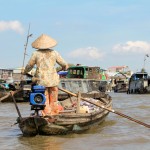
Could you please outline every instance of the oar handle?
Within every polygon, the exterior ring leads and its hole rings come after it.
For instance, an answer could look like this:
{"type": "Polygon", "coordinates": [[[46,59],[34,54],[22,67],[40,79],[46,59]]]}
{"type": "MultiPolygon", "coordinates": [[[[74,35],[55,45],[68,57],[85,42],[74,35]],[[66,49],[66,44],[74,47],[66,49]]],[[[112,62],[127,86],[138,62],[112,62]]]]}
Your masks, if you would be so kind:
{"type": "MultiPolygon", "coordinates": [[[[116,111],[112,109],[108,108],[103,105],[101,105],[92,101],[91,101],[86,98],[81,97],[81,99],[85,101],[95,105],[110,112],[111,112],[123,117],[135,122],[148,128],[150,128],[150,125],[135,119],[131,117],[121,113],[121,112],[116,111]]],[[[67,90],[60,88],[58,88],[58,89],[71,95],[77,97],[78,95],[67,90]]]]}

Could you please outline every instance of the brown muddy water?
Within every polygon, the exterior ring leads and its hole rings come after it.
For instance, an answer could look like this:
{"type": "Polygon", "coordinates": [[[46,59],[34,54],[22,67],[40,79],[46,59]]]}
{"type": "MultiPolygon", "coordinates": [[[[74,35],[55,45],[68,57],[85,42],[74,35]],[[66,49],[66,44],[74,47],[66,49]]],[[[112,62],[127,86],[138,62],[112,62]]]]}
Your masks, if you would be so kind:
{"type": "MultiPolygon", "coordinates": [[[[121,117],[115,114],[110,113],[105,121],[100,125],[96,128],[88,131],[81,134],[72,134],[60,136],[45,136],[27,137],[23,137],[21,132],[17,125],[11,126],[16,121],[17,115],[14,104],[12,103],[0,103],[0,150],[60,150],[135,150],[133,149],[140,150],[150,150],[150,129],[131,121],[121,117]]],[[[123,113],[139,120],[148,124],[150,124],[150,95],[129,95],[125,93],[116,93],[110,92],[112,93],[108,93],[112,96],[113,102],[113,109],[114,109],[123,113]]],[[[19,103],[18,106],[21,112],[22,116],[27,116],[31,113],[30,109],[30,105],[27,103],[19,103]]]]}

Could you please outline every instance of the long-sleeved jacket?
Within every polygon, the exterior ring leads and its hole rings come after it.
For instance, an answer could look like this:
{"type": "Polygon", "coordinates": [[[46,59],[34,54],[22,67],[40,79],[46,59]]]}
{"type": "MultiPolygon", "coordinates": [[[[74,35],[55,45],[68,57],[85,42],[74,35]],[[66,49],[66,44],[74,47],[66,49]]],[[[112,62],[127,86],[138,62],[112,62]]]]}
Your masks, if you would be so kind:
{"type": "Polygon", "coordinates": [[[67,64],[63,58],[60,55],[57,51],[49,49],[45,50],[37,50],[34,52],[33,53],[26,67],[25,68],[24,73],[31,71],[35,64],[36,66],[36,71],[34,76],[38,79],[37,84],[42,85],[46,87],[50,87],[57,86],[59,83],[59,76],[55,68],[55,64],[58,63],[60,66],[65,67],[67,66],[67,64]]]}

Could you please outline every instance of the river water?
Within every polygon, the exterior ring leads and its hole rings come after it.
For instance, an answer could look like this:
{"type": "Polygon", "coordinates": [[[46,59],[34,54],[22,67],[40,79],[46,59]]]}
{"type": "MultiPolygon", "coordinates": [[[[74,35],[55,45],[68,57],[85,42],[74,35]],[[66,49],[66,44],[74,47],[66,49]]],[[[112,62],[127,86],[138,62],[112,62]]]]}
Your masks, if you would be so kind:
{"type": "MultiPolygon", "coordinates": [[[[43,136],[27,137],[23,137],[21,132],[17,125],[12,125],[16,122],[17,114],[15,107],[13,103],[0,103],[0,150],[60,150],[118,150],[150,150],[150,129],[129,120],[112,113],[110,113],[104,122],[95,129],[93,129],[81,134],[74,134],[58,136],[43,136]]],[[[139,120],[148,124],[150,124],[150,95],[134,95],[123,93],[115,93],[111,92],[109,93],[112,97],[113,101],[113,109],[123,113],[131,117],[139,120]]],[[[27,116],[31,113],[30,109],[30,105],[27,103],[18,103],[18,106],[21,112],[22,116],[27,116]]]]}

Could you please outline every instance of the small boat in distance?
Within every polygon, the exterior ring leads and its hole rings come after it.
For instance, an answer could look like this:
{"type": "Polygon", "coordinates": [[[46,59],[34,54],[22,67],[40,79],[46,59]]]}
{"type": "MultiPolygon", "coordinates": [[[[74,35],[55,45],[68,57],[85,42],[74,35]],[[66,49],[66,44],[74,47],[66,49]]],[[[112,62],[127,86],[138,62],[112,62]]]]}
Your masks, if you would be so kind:
{"type": "Polygon", "coordinates": [[[120,81],[116,81],[116,84],[114,88],[114,92],[117,93],[122,93],[127,92],[128,88],[128,83],[127,82],[123,80],[118,80],[120,81]]]}
{"type": "Polygon", "coordinates": [[[127,75],[120,72],[118,73],[113,77],[115,86],[113,88],[114,92],[119,93],[127,92],[128,88],[128,83],[129,79],[127,75]]]}

